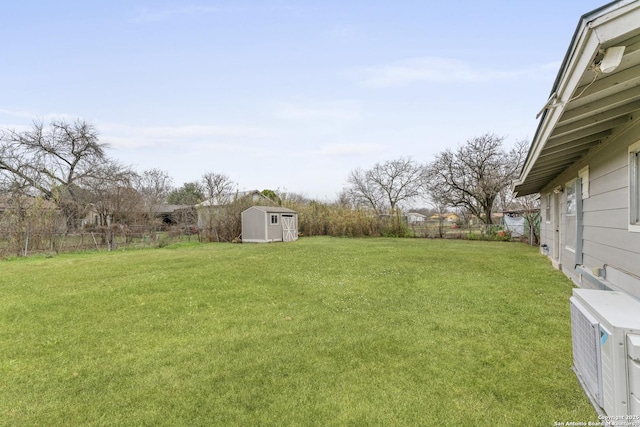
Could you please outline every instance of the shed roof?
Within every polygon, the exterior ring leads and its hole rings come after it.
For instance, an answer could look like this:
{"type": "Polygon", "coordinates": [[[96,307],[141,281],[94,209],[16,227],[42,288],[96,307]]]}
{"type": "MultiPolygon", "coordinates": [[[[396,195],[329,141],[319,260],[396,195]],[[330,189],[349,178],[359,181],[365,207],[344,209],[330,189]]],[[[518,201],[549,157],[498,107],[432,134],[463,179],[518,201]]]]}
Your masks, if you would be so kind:
{"type": "Polygon", "coordinates": [[[565,170],[578,162],[589,153],[605,145],[610,138],[626,128],[640,107],[640,0],[619,0],[607,4],[581,17],[552,89],[547,103],[539,114],[541,118],[519,179],[514,184],[514,189],[519,196],[540,192],[565,170]],[[607,48],[624,45],[625,49],[620,65],[612,72],[603,74],[599,68],[607,48]]]}

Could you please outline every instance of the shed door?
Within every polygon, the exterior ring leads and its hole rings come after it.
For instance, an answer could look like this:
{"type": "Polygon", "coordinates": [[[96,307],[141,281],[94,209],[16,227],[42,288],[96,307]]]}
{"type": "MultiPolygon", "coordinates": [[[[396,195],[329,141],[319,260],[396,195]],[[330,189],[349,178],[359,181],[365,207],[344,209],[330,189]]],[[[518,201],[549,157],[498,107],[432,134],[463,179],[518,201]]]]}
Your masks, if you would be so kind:
{"type": "Polygon", "coordinates": [[[282,220],[283,240],[284,242],[295,241],[297,237],[297,230],[295,222],[295,217],[287,215],[282,215],[282,220]]]}

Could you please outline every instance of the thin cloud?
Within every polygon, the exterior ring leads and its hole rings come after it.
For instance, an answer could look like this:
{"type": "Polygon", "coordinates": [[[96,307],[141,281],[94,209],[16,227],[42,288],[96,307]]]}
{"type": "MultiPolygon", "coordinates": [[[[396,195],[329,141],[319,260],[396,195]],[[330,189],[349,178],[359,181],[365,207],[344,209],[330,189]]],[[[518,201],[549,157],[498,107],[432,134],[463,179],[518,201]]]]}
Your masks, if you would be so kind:
{"type": "Polygon", "coordinates": [[[538,75],[542,73],[547,73],[550,68],[548,64],[527,69],[501,70],[475,66],[466,62],[457,59],[438,57],[422,57],[403,60],[391,64],[367,67],[355,72],[357,78],[362,85],[376,87],[402,86],[419,82],[438,83],[469,83],[506,80],[538,75]]]}

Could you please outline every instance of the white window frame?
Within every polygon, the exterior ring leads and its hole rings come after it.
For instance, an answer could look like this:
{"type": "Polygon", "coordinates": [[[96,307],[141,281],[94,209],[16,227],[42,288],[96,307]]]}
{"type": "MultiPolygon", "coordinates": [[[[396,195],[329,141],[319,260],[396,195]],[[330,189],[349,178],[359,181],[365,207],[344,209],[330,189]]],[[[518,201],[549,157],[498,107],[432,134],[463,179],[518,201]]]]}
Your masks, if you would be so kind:
{"type": "Polygon", "coordinates": [[[575,254],[577,243],[577,205],[578,201],[577,199],[578,195],[576,191],[576,183],[577,179],[574,179],[566,183],[565,188],[565,201],[564,205],[565,207],[564,212],[565,210],[564,226],[565,234],[564,238],[565,242],[565,249],[575,254]],[[571,228],[569,222],[569,217],[575,217],[573,235],[574,239],[573,246],[569,245],[567,234],[571,228]],[[573,213],[569,213],[569,189],[573,187],[573,195],[574,199],[573,208],[573,213]]]}
{"type": "Polygon", "coordinates": [[[552,196],[551,192],[546,194],[545,205],[545,222],[547,223],[551,223],[551,210],[552,196]]]}
{"type": "Polygon", "coordinates": [[[581,179],[581,188],[582,198],[583,200],[589,198],[589,166],[586,166],[579,171],[578,174],[579,179],[581,179]]]}
{"type": "Polygon", "coordinates": [[[628,231],[633,232],[640,232],[640,141],[631,145],[628,150],[629,154],[628,159],[629,179],[628,202],[629,210],[628,223],[628,231]]]}
{"type": "Polygon", "coordinates": [[[270,214],[270,225],[274,226],[279,224],[279,215],[277,214],[270,214]]]}

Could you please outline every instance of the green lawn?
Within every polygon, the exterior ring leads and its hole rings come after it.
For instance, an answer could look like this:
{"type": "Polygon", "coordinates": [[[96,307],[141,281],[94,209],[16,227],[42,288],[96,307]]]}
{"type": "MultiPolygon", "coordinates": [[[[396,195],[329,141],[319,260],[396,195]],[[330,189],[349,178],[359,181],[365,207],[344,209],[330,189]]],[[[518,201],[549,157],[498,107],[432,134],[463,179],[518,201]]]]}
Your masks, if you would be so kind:
{"type": "Polygon", "coordinates": [[[66,255],[0,262],[0,425],[87,426],[117,425],[172,426],[254,425],[505,426],[551,426],[556,422],[598,420],[572,373],[569,304],[572,284],[531,247],[515,243],[434,240],[305,238],[293,243],[256,245],[208,244],[122,252],[66,255]]]}

